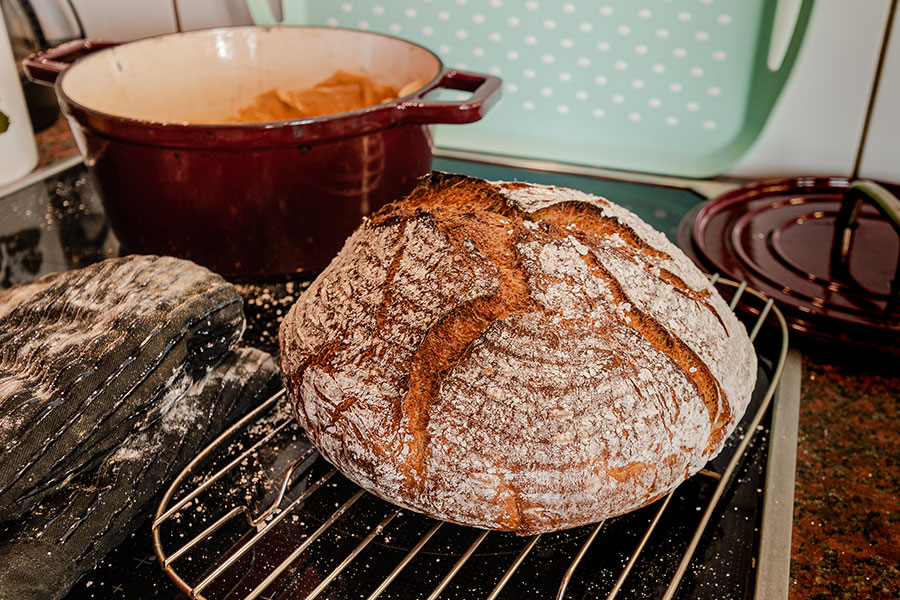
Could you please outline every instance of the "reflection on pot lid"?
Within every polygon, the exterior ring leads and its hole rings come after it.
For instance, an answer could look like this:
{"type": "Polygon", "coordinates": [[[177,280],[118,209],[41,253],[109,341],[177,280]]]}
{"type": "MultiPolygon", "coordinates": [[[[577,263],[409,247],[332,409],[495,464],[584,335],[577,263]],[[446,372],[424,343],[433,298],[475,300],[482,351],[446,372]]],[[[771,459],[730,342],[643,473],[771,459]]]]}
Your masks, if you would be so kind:
{"type": "Polygon", "coordinates": [[[714,199],[689,214],[682,223],[678,238],[680,246],[705,267],[759,288],[781,304],[794,330],[815,338],[900,352],[900,263],[900,203],[887,187],[868,181],[852,182],[845,178],[819,178],[806,177],[761,182],[734,190],[714,199]]]}

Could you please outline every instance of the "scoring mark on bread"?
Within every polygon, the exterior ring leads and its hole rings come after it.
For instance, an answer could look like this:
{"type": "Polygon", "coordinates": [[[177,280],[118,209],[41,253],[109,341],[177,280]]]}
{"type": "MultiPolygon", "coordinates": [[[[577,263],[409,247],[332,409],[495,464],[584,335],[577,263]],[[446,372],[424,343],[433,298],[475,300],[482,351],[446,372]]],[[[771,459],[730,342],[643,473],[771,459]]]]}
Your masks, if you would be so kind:
{"type": "Polygon", "coordinates": [[[382,299],[376,315],[375,324],[376,334],[381,331],[384,325],[388,308],[392,301],[394,296],[392,284],[400,267],[401,262],[403,258],[406,246],[400,242],[403,238],[405,234],[408,221],[400,221],[398,225],[396,248],[397,248],[381,287],[383,292],[382,299]]]}
{"type": "MultiPolygon", "coordinates": [[[[457,306],[445,314],[430,328],[419,346],[406,362],[409,373],[406,393],[402,400],[402,411],[405,416],[409,435],[407,458],[403,465],[407,489],[420,492],[424,485],[430,449],[428,427],[431,412],[442,382],[455,365],[467,356],[473,344],[491,324],[516,314],[522,314],[536,310],[536,304],[528,293],[527,276],[521,264],[515,245],[518,236],[509,233],[522,226],[506,217],[502,198],[490,186],[474,184],[470,181],[444,178],[445,187],[428,189],[428,200],[437,204],[429,211],[433,223],[458,253],[490,266],[499,283],[492,294],[482,295],[457,306]],[[476,210],[467,202],[455,201],[458,197],[469,198],[473,195],[479,195],[500,212],[476,210]],[[464,197],[450,194],[448,190],[462,186],[467,186],[464,197]]],[[[414,194],[411,198],[414,210],[420,215],[424,209],[414,207],[426,194],[414,194]]]]}
{"type": "Polygon", "coordinates": [[[605,281],[618,304],[631,304],[629,326],[673,362],[697,391],[708,411],[711,428],[710,442],[706,451],[717,448],[723,434],[724,425],[730,420],[729,404],[718,384],[705,362],[683,341],[654,319],[635,306],[624,291],[622,285],[604,265],[599,261],[592,251],[582,257],[595,276],[605,281]],[[723,399],[720,405],[720,395],[723,399]]]}
{"type": "Polygon", "coordinates": [[[673,260],[670,255],[653,247],[638,235],[633,228],[614,216],[605,216],[601,207],[582,201],[569,201],[542,208],[527,216],[534,220],[546,220],[569,232],[585,245],[593,247],[605,245],[603,239],[615,235],[625,242],[629,257],[644,264],[648,272],[655,275],[678,293],[700,304],[710,312],[727,334],[727,329],[720,315],[708,301],[709,291],[705,289],[695,290],[673,272],[662,267],[656,268],[653,261],[668,261],[673,260]]]}
{"type": "Polygon", "coordinates": [[[637,252],[644,257],[649,257],[659,260],[671,260],[668,254],[653,247],[640,237],[633,228],[616,217],[605,215],[601,207],[582,201],[564,201],[540,209],[526,216],[532,220],[549,222],[564,230],[571,231],[592,244],[602,243],[602,239],[616,234],[633,250],[632,255],[637,252]]]}
{"type": "Polygon", "coordinates": [[[698,303],[708,310],[716,319],[724,331],[728,336],[728,330],[721,316],[707,299],[710,295],[709,291],[705,289],[697,290],[693,289],[677,275],[666,269],[660,267],[659,272],[659,278],[670,285],[676,292],[698,303]]]}

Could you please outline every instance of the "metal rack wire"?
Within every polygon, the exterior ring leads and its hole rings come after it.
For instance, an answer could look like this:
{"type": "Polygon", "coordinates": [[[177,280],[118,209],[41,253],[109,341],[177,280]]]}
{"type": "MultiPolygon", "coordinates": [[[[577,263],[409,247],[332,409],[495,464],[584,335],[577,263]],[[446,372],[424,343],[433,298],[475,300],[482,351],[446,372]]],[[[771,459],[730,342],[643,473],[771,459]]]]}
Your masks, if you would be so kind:
{"type": "MultiPolygon", "coordinates": [[[[362,584],[353,588],[355,597],[380,598],[416,560],[433,564],[449,554],[455,561],[439,578],[413,576],[417,587],[412,597],[435,599],[452,586],[462,590],[463,572],[479,561],[471,561],[488,539],[506,547],[504,551],[491,554],[508,564],[491,575],[488,591],[462,595],[496,600],[524,570],[523,566],[549,538],[548,534],[515,539],[513,548],[503,534],[451,525],[396,508],[351,485],[335,483],[342,477],[318,456],[297,427],[285,404],[282,390],[226,431],[186,467],[163,496],[152,525],[154,549],[164,570],[191,598],[243,598],[247,600],[295,597],[310,600],[346,590],[348,584],[334,592],[336,581],[371,571],[375,562],[361,559],[375,546],[391,549],[393,562],[375,576],[365,575],[366,590],[361,592],[362,584]],[[315,580],[298,583],[299,564],[325,547],[315,543],[328,534],[357,542],[343,549],[324,569],[316,569],[315,580]],[[443,529],[466,530],[451,553],[422,551],[443,529]],[[398,553],[391,545],[389,530],[399,523],[414,520],[422,527],[398,553]],[[349,533],[351,528],[337,525],[357,511],[368,532],[349,533]],[[319,497],[332,508],[316,517],[305,510],[319,497]],[[370,513],[357,507],[370,500],[379,506],[370,513]],[[344,489],[349,496],[333,497],[337,487],[344,489]],[[276,458],[290,455],[290,464],[282,465],[276,458]],[[213,517],[196,519],[196,511],[213,517]],[[226,538],[212,548],[217,537],[226,538]],[[293,577],[294,588],[284,582],[293,577]]],[[[765,320],[773,320],[771,376],[752,413],[745,416],[741,429],[732,436],[730,458],[717,469],[706,468],[691,480],[707,480],[712,488],[701,517],[668,580],[654,583],[664,600],[674,598],[725,492],[734,484],[735,475],[770,406],[784,368],[789,338],[784,318],[769,298],[741,284],[712,276],[711,280],[731,296],[731,308],[756,317],[748,331],[755,342],[765,320]]],[[[647,508],[633,535],[636,542],[604,597],[618,598],[654,536],[680,487],[647,508]]],[[[557,583],[548,585],[557,599],[565,599],[585,567],[585,560],[611,524],[603,520],[571,535],[553,538],[552,544],[567,544],[575,550],[557,583]]]]}

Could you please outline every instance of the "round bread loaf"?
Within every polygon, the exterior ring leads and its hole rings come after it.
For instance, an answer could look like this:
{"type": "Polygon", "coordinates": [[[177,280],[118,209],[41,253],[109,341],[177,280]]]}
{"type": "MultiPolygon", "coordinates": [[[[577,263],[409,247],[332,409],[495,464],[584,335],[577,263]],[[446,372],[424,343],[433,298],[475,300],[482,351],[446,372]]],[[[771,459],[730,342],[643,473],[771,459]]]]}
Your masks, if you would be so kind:
{"type": "Polygon", "coordinates": [[[703,275],[676,246],[632,213],[604,199],[570,189],[518,183],[494,183],[464,176],[435,172],[425,177],[407,199],[387,206],[362,223],[338,255],[291,309],[280,328],[281,364],[287,390],[299,420],[323,456],[358,485],[390,501],[437,518],[467,525],[530,534],[583,525],[639,508],[666,494],[716,455],[747,406],[755,382],[756,356],[744,328],[703,275]]]}

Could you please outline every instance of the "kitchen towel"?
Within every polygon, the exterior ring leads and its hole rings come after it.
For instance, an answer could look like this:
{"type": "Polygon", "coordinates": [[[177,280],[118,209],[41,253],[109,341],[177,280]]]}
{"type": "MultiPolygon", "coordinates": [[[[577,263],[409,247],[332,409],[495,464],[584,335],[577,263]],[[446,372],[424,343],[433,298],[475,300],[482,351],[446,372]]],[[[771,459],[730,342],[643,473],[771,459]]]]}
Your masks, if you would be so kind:
{"type": "MultiPolygon", "coordinates": [[[[44,600],[63,597],[82,574],[92,568],[150,515],[153,504],[170,480],[207,444],[228,425],[280,387],[279,369],[271,356],[256,349],[240,349],[229,355],[211,372],[195,382],[184,395],[155,405],[148,415],[146,424],[134,430],[115,448],[104,456],[94,469],[74,478],[40,503],[29,515],[0,527],[0,600],[44,600]]],[[[149,530],[145,538],[150,546],[149,530]]]]}
{"type": "Polygon", "coordinates": [[[49,275],[0,292],[0,598],[61,598],[82,573],[91,568],[149,515],[150,504],[167,483],[213,436],[279,387],[278,365],[270,355],[254,349],[234,349],[245,327],[242,302],[235,288],[219,276],[188,261],[165,257],[130,256],[104,261],[81,269],[49,275]]]}
{"type": "Polygon", "coordinates": [[[241,300],[235,289],[218,275],[187,261],[162,257],[133,256],[101,262],[82,269],[46,276],[0,292],[0,523],[30,512],[40,500],[82,473],[96,468],[100,459],[120,444],[127,433],[142,427],[153,413],[152,407],[183,395],[200,374],[221,359],[238,341],[245,325],[241,300]]]}

